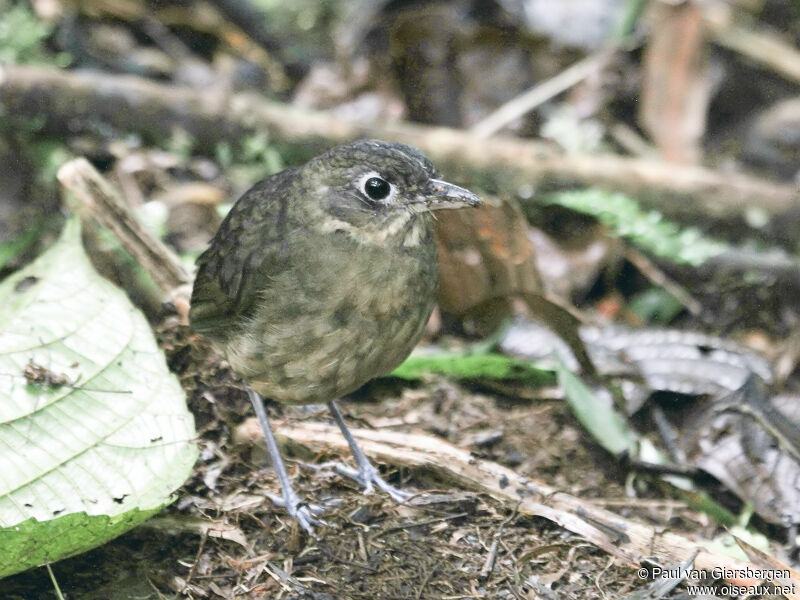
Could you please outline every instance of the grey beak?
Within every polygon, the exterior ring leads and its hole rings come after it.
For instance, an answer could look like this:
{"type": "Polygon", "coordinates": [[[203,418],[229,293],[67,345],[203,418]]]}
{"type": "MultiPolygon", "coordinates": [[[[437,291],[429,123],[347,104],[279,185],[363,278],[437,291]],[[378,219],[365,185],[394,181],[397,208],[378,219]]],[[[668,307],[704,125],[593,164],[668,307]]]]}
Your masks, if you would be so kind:
{"type": "Polygon", "coordinates": [[[424,199],[428,210],[453,209],[468,207],[477,207],[481,205],[482,201],[478,196],[466,189],[444,181],[436,179],[429,179],[428,196],[424,199]]]}

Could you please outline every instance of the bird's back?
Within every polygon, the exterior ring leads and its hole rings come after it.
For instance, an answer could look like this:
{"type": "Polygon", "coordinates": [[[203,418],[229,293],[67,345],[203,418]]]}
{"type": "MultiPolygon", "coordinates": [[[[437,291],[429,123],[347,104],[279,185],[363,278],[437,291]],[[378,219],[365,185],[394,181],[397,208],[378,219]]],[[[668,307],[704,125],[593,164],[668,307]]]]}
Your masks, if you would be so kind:
{"type": "Polygon", "coordinates": [[[287,232],[294,226],[289,221],[289,205],[291,201],[292,181],[296,169],[287,169],[264,179],[245,192],[228,214],[207,249],[197,260],[197,270],[191,300],[190,319],[192,328],[218,342],[224,342],[238,331],[244,322],[252,316],[264,279],[281,272],[287,265],[287,232]]]}

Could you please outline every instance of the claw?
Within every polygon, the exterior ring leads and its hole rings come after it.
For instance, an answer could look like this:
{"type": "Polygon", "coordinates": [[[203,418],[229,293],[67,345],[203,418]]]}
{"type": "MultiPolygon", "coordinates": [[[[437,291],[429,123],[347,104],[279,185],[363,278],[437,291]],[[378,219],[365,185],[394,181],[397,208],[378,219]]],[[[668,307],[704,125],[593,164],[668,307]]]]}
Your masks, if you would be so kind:
{"type": "Polygon", "coordinates": [[[312,526],[328,526],[327,522],[317,517],[325,512],[325,508],[320,505],[302,502],[297,495],[292,492],[291,498],[288,502],[285,498],[270,494],[265,495],[277,506],[285,508],[288,514],[297,521],[304,530],[312,537],[317,538],[312,526]]]}
{"type": "Polygon", "coordinates": [[[358,470],[354,470],[338,462],[328,463],[339,474],[352,479],[361,484],[365,494],[373,493],[375,485],[385,492],[398,504],[403,502],[412,495],[389,484],[381,477],[377,470],[361,450],[346,425],[339,409],[335,402],[331,401],[328,405],[330,411],[345,438],[358,465],[358,470]]]}
{"type": "Polygon", "coordinates": [[[353,469],[338,461],[331,461],[317,465],[305,464],[305,466],[315,471],[319,471],[325,469],[331,469],[338,474],[354,481],[361,485],[364,494],[369,494],[373,493],[376,486],[390,496],[393,501],[400,504],[412,496],[413,494],[393,486],[384,480],[380,475],[377,469],[370,463],[366,462],[358,469],[353,469]]]}
{"type": "Polygon", "coordinates": [[[286,509],[290,516],[294,518],[305,531],[312,537],[316,539],[318,537],[314,531],[313,526],[324,526],[328,524],[322,520],[318,519],[314,516],[314,512],[310,505],[303,504],[287,507],[286,509]]]}
{"type": "Polygon", "coordinates": [[[341,463],[334,465],[336,472],[357,482],[363,487],[363,494],[371,494],[374,490],[375,485],[390,496],[394,502],[400,504],[409,498],[412,494],[391,485],[382,478],[375,467],[370,462],[362,464],[357,471],[350,468],[341,463]]]}

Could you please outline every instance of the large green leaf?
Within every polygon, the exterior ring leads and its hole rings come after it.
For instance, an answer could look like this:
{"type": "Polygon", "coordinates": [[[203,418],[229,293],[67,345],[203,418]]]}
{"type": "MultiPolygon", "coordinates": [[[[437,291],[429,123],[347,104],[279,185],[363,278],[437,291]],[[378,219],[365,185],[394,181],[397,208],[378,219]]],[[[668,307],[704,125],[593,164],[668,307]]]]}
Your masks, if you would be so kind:
{"type": "Polygon", "coordinates": [[[81,246],[79,223],[71,219],[58,242],[33,263],[0,283],[0,557],[0,577],[92,548],[128,530],[171,501],[172,493],[186,480],[197,457],[193,418],[186,408],[184,392],[170,371],[145,319],[121,291],[94,272],[81,246]]]}

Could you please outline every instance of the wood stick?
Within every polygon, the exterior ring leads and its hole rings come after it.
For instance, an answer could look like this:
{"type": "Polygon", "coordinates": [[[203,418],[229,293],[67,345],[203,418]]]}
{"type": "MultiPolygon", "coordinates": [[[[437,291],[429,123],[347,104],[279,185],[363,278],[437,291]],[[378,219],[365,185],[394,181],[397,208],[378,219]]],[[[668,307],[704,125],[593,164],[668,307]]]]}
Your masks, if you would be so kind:
{"type": "Polygon", "coordinates": [[[707,17],[706,22],[711,30],[714,42],[728,49],[736,52],[758,63],[785,78],[796,83],[800,83],[800,53],[795,46],[783,40],[775,33],[750,29],[722,20],[707,17]]]}
{"type": "MultiPolygon", "coordinates": [[[[623,518],[592,503],[562,492],[542,482],[524,478],[507,468],[493,462],[475,458],[470,452],[429,435],[379,430],[351,429],[363,451],[380,462],[434,473],[451,485],[481,492],[514,506],[519,513],[544,517],[579,535],[597,547],[633,565],[655,560],[664,567],[680,563],[697,552],[693,567],[710,572],[716,568],[735,570],[758,567],[703,548],[708,540],[692,540],[684,536],[623,518]]],[[[348,452],[347,444],[335,426],[307,421],[290,424],[275,424],[275,435],[289,444],[298,444],[317,452],[324,449],[332,449],[344,453],[348,452]]],[[[256,419],[250,418],[238,427],[234,435],[237,441],[259,442],[264,438],[256,419]]],[[[726,580],[737,585],[752,586],[761,582],[734,572],[726,580]]],[[[789,583],[800,589],[800,580],[790,579],[789,583]]]]}
{"type": "Polygon", "coordinates": [[[493,135],[513,121],[523,116],[540,105],[581,82],[592,74],[602,70],[614,56],[616,49],[612,47],[603,49],[580,60],[551,78],[544,81],[510,100],[485,117],[471,128],[470,132],[478,138],[486,138],[493,135]]]}
{"type": "Polygon", "coordinates": [[[741,223],[748,208],[755,205],[774,218],[800,206],[797,187],[744,174],[720,172],[698,166],[676,166],[652,160],[606,155],[564,155],[546,143],[500,136],[481,140],[464,131],[405,123],[365,124],[346,121],[328,114],[269,101],[253,94],[234,94],[224,103],[194,89],[151,82],[138,77],[110,75],[85,71],[69,71],[33,66],[0,66],[0,106],[9,116],[42,118],[47,131],[72,132],[83,123],[106,122],[121,129],[137,131],[153,139],[163,139],[178,125],[194,138],[197,148],[211,151],[221,140],[235,140],[248,133],[263,131],[279,144],[306,148],[311,155],[328,146],[361,137],[377,137],[408,143],[425,151],[438,165],[461,176],[465,183],[478,180],[483,187],[516,195],[520,187],[595,187],[626,192],[665,214],[695,222],[700,218],[741,223]]]}
{"type": "Polygon", "coordinates": [[[169,293],[192,281],[176,255],[157,238],[143,227],[119,193],[107,180],[103,178],[87,160],[79,158],[68,162],[59,169],[57,176],[59,182],[79,200],[79,209],[85,214],[90,215],[114,234],[121,244],[147,272],[164,292],[169,293]]]}

